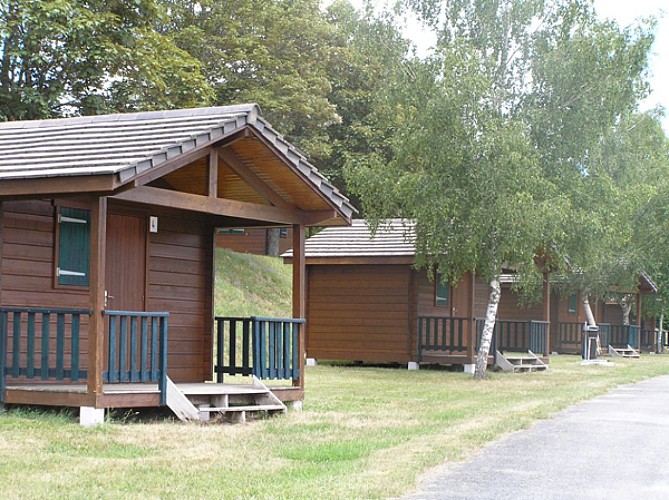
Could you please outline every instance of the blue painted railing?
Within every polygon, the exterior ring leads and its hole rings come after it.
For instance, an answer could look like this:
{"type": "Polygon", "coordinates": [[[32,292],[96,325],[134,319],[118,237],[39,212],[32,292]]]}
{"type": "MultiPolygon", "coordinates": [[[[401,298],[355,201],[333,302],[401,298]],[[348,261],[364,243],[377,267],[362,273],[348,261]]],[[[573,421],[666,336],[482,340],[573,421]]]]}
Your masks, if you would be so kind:
{"type": "Polygon", "coordinates": [[[103,311],[108,320],[107,370],[102,373],[104,383],[158,383],[161,399],[161,405],[166,405],[167,369],[167,338],[169,313],[162,312],[103,311]]]}
{"type": "Polygon", "coordinates": [[[558,353],[580,353],[583,336],[583,323],[575,322],[563,322],[558,323],[557,342],[556,349],[558,353]]]}
{"type": "Polygon", "coordinates": [[[44,380],[71,381],[76,382],[87,377],[87,371],[80,368],[80,340],[81,318],[90,316],[92,311],[81,309],[25,308],[13,307],[0,307],[0,402],[4,401],[7,377],[44,380]],[[55,342],[55,352],[51,351],[55,342]]]}
{"type": "MultiPolygon", "coordinates": [[[[520,352],[530,350],[536,354],[543,355],[548,355],[548,322],[531,320],[501,320],[497,319],[495,323],[493,334],[493,345],[491,345],[491,352],[498,350],[501,352],[511,351],[512,352],[520,352]]],[[[477,333],[477,350],[479,344],[485,321],[484,319],[476,319],[477,333]]]]}
{"type": "Polygon", "coordinates": [[[460,317],[426,316],[420,316],[418,321],[417,361],[421,362],[424,351],[435,351],[451,353],[461,353],[467,351],[467,345],[465,341],[465,324],[471,319],[460,317]]]}
{"type": "MultiPolygon", "coordinates": [[[[629,345],[635,348],[640,348],[641,332],[639,325],[612,325],[608,323],[599,323],[599,338],[602,349],[606,350],[607,346],[622,347],[629,345]]],[[[581,346],[583,342],[583,333],[584,323],[558,323],[558,333],[557,352],[562,353],[576,353],[581,352],[581,346]]]]}
{"type": "Polygon", "coordinates": [[[305,323],[304,319],[252,317],[248,318],[234,317],[216,317],[216,359],[213,367],[217,382],[223,382],[224,375],[254,375],[260,379],[298,380],[300,375],[299,364],[299,333],[301,325],[305,323]]]}

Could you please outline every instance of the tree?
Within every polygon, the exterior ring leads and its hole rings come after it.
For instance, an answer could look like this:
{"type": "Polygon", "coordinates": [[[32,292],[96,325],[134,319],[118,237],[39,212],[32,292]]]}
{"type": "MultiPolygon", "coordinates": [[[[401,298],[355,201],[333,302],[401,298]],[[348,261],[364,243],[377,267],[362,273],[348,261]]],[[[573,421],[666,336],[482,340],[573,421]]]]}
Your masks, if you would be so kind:
{"type": "Polygon", "coordinates": [[[153,30],[161,12],[154,0],[139,0],[134,2],[89,0],[0,0],[0,119],[34,119],[76,114],[95,114],[103,112],[174,107],[206,103],[209,95],[209,89],[200,72],[197,62],[175,46],[169,37],[157,35],[153,30]]]}
{"type": "MultiPolygon", "coordinates": [[[[404,3],[438,34],[439,55],[423,64],[414,63],[413,75],[383,94],[375,106],[382,117],[402,116],[392,143],[392,158],[388,163],[377,157],[349,162],[347,172],[368,216],[376,223],[391,215],[416,219],[418,265],[439,266],[440,272],[455,284],[466,271],[485,276],[491,285],[489,305],[477,359],[476,378],[484,378],[499,296],[499,276],[505,267],[513,267],[521,277],[523,287],[530,288],[540,281],[535,257],[557,264],[568,256],[582,269],[593,270],[600,261],[588,254],[595,244],[582,242],[600,234],[592,230],[600,228],[608,239],[618,231],[608,225],[605,211],[595,209],[584,195],[599,191],[606,196],[607,182],[590,170],[590,156],[619,118],[633,109],[645,90],[643,76],[652,35],[645,31],[631,32],[597,20],[589,2],[577,0],[501,0],[489,3],[476,0],[408,0],[404,3]]],[[[607,264],[616,260],[607,254],[607,264]]]]}
{"type": "Polygon", "coordinates": [[[332,83],[328,99],[336,108],[341,120],[328,126],[327,130],[332,146],[332,154],[319,164],[319,169],[342,190],[352,197],[355,205],[360,204],[346,184],[342,170],[348,158],[359,158],[377,154],[387,159],[390,155],[389,139],[395,128],[394,121],[378,121],[378,115],[373,112],[374,101],[379,92],[407,68],[406,63],[412,47],[409,41],[405,39],[396,23],[396,19],[387,13],[377,18],[369,1],[362,12],[357,12],[347,0],[337,0],[326,9],[326,18],[333,28],[332,41],[333,51],[327,65],[328,80],[332,83]]]}
{"type": "Polygon", "coordinates": [[[325,19],[318,0],[269,1],[247,0],[159,0],[170,13],[161,30],[173,36],[178,46],[200,62],[207,79],[215,92],[214,104],[225,105],[244,102],[257,102],[270,122],[306,154],[316,160],[330,156],[331,146],[327,131],[329,125],[341,119],[335,107],[328,99],[331,87],[326,70],[332,49],[330,42],[332,27],[325,19]]]}

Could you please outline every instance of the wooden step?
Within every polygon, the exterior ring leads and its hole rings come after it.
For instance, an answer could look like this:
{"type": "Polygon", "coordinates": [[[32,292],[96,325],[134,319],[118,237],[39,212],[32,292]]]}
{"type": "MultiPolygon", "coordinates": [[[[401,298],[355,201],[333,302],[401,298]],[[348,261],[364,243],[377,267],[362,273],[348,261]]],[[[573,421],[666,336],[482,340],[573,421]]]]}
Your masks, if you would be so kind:
{"type": "Polygon", "coordinates": [[[269,390],[263,387],[257,387],[251,384],[234,384],[201,383],[197,384],[177,384],[177,386],[182,393],[188,396],[213,395],[225,395],[248,394],[266,394],[269,390]]]}
{"type": "Polygon", "coordinates": [[[524,365],[516,365],[514,368],[514,372],[527,372],[542,371],[546,371],[548,368],[548,366],[544,364],[543,365],[537,364],[528,364],[524,365]]]}
{"type": "Polygon", "coordinates": [[[205,412],[219,412],[223,413],[232,412],[239,412],[246,411],[244,412],[263,411],[285,411],[285,406],[281,405],[269,404],[264,405],[255,405],[239,406],[217,407],[201,407],[198,411],[205,412]]]}

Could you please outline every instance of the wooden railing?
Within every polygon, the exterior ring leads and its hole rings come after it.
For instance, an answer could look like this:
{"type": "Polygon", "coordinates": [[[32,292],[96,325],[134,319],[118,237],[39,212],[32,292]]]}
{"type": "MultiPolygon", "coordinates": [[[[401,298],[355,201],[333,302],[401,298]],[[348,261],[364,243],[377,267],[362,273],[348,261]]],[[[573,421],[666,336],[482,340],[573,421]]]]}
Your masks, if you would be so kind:
{"type": "Polygon", "coordinates": [[[659,332],[653,329],[654,330],[641,330],[640,335],[640,347],[650,352],[658,353],[659,336],[659,332]]]}
{"type": "MultiPolygon", "coordinates": [[[[600,344],[602,349],[606,349],[608,345],[617,346],[624,346],[629,345],[635,348],[639,347],[639,341],[643,342],[643,336],[640,340],[641,333],[639,325],[613,325],[606,323],[598,323],[600,344]]],[[[578,353],[582,351],[584,323],[558,323],[558,331],[557,352],[562,353],[578,353]]]]}
{"type": "Polygon", "coordinates": [[[557,347],[556,349],[558,353],[580,353],[582,344],[583,334],[583,323],[573,322],[565,322],[563,323],[558,323],[557,342],[557,347]]]}
{"type": "MultiPolygon", "coordinates": [[[[500,351],[520,352],[529,350],[540,355],[548,355],[548,333],[549,323],[544,321],[524,320],[496,320],[493,335],[493,343],[491,346],[491,352],[500,351]]],[[[480,318],[476,320],[478,336],[477,334],[477,349],[479,344],[485,320],[480,318]]]]}
{"type": "Polygon", "coordinates": [[[299,330],[305,319],[253,317],[248,318],[234,317],[216,317],[216,358],[214,364],[214,371],[217,383],[223,382],[224,375],[254,375],[260,379],[298,380],[300,375],[299,364],[300,347],[299,342],[299,330]]]}
{"type": "Polygon", "coordinates": [[[107,369],[102,375],[104,383],[158,383],[161,399],[161,405],[166,405],[167,367],[167,338],[169,313],[161,312],[103,311],[108,320],[107,369]]]}
{"type": "Polygon", "coordinates": [[[453,353],[467,352],[467,346],[464,325],[470,320],[467,318],[455,317],[422,316],[418,318],[418,334],[417,357],[418,362],[422,361],[423,352],[428,351],[437,351],[453,353]]]}
{"type": "Polygon", "coordinates": [[[59,309],[0,307],[0,403],[4,400],[6,385],[6,377],[46,380],[67,380],[75,382],[87,378],[87,371],[80,368],[80,329],[82,316],[90,316],[91,311],[82,309],[59,309]],[[55,342],[55,352],[52,352],[52,346],[55,342]]]}

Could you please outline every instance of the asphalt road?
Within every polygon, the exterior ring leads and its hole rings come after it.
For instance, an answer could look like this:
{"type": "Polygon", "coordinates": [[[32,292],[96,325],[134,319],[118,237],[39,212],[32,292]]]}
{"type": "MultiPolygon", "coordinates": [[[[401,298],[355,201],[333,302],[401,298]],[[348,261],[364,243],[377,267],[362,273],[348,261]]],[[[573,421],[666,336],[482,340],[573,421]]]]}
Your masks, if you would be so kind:
{"type": "Polygon", "coordinates": [[[636,384],[621,386],[608,394],[578,405],[562,412],[549,420],[541,421],[529,430],[514,433],[486,447],[469,462],[434,469],[420,479],[417,492],[404,498],[413,499],[634,499],[642,500],[669,499],[669,376],[662,376],[636,384]]]}

